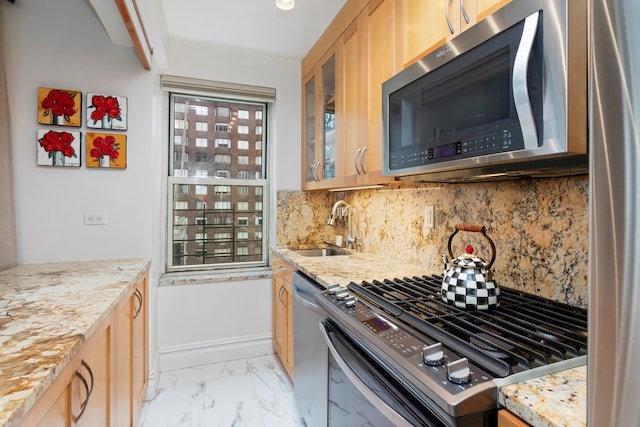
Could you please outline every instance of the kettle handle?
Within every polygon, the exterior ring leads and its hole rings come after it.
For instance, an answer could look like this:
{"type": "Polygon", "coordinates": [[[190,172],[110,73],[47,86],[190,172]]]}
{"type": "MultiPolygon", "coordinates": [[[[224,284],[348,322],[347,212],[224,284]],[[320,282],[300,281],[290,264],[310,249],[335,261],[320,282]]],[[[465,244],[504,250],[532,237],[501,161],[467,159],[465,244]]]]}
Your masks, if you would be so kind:
{"type": "Polygon", "coordinates": [[[481,225],[471,224],[455,224],[455,231],[451,235],[448,240],[448,245],[447,245],[450,258],[453,259],[455,258],[452,251],[452,241],[454,237],[459,231],[478,232],[482,234],[489,242],[491,247],[492,253],[491,259],[487,268],[488,271],[493,264],[495,260],[496,256],[496,250],[495,245],[491,238],[486,234],[486,227],[481,225]]]}

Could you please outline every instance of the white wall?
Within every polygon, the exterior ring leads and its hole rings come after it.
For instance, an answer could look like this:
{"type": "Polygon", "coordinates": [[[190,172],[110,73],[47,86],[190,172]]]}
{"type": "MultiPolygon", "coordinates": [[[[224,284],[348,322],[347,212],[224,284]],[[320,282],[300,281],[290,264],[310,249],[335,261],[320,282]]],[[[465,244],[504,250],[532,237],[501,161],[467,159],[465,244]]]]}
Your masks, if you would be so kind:
{"type": "MultiPolygon", "coordinates": [[[[266,343],[270,352],[271,316],[271,280],[266,279],[168,287],[164,286],[158,289],[158,343],[161,356],[160,364],[164,370],[200,363],[209,363],[228,358],[247,356],[264,351],[266,343]]],[[[270,241],[275,243],[275,198],[277,189],[300,189],[300,62],[214,48],[210,46],[181,41],[173,41],[167,74],[220,81],[271,87],[276,88],[276,102],[271,115],[275,120],[270,121],[268,154],[269,158],[268,171],[272,184],[270,199],[270,241]]]]}
{"type": "Polygon", "coordinates": [[[151,189],[152,151],[162,147],[152,140],[152,111],[150,104],[153,94],[154,76],[141,68],[131,47],[113,46],[101,25],[85,3],[74,0],[51,1],[20,1],[13,5],[3,1],[4,15],[2,30],[5,35],[7,72],[13,143],[14,182],[17,224],[18,262],[25,263],[131,257],[151,257],[152,228],[150,218],[152,204],[151,189]],[[86,126],[82,125],[82,168],[64,168],[36,166],[36,130],[48,127],[37,124],[37,87],[72,89],[82,91],[85,109],[87,92],[128,96],[127,170],[87,169],[84,153],[86,126]],[[107,213],[107,226],[84,226],[84,212],[107,213]]]}
{"type": "MultiPolygon", "coordinates": [[[[130,257],[148,257],[152,258],[150,328],[152,358],[160,346],[172,363],[188,363],[187,359],[175,361],[186,349],[217,346],[223,350],[236,340],[239,348],[255,339],[267,341],[271,330],[270,279],[265,279],[173,287],[156,287],[162,268],[164,250],[166,161],[164,95],[159,89],[160,73],[273,87],[277,90],[273,125],[270,130],[269,170],[272,181],[270,239],[275,242],[275,193],[277,189],[300,189],[300,62],[216,49],[177,41],[161,52],[169,65],[163,71],[157,66],[150,72],[142,69],[131,47],[113,45],[88,3],[74,0],[0,2],[4,14],[0,29],[5,35],[7,74],[10,99],[19,263],[30,263],[130,257]],[[37,87],[50,87],[80,90],[83,94],[83,107],[87,91],[128,96],[129,117],[127,166],[125,170],[87,169],[83,153],[82,167],[73,169],[36,166],[36,139],[37,123],[37,87]],[[107,213],[107,226],[85,226],[83,222],[85,212],[107,213]],[[224,329],[215,331],[211,324],[224,323],[224,329]],[[186,311],[197,318],[175,315],[186,311]],[[240,305],[250,307],[250,318],[240,305]]],[[[84,123],[80,130],[84,136],[87,130],[84,123]]],[[[149,13],[154,18],[162,14],[149,13]]]]}

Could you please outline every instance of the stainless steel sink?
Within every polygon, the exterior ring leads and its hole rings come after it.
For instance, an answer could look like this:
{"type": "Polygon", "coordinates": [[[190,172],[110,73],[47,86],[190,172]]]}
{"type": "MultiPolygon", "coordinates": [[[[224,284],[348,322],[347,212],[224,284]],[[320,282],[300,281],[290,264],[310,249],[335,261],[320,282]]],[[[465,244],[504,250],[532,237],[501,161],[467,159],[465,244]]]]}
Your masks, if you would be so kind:
{"type": "Polygon", "coordinates": [[[311,249],[303,249],[292,251],[295,253],[303,256],[312,257],[340,256],[347,255],[351,254],[348,251],[335,248],[313,248],[311,249]]]}

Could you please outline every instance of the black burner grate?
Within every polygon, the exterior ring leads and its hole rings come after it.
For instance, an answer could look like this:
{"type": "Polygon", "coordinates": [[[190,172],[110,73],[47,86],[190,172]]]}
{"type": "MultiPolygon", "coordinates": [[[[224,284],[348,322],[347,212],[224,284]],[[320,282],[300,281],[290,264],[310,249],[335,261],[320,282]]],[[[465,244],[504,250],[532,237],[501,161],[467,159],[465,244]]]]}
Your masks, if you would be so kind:
{"type": "Polygon", "coordinates": [[[466,311],[447,304],[440,297],[441,276],[418,277],[348,284],[348,288],[356,295],[420,332],[439,341],[462,357],[466,357],[496,376],[501,377],[533,368],[587,354],[587,311],[532,295],[501,287],[501,302],[499,308],[489,311],[466,311]]]}

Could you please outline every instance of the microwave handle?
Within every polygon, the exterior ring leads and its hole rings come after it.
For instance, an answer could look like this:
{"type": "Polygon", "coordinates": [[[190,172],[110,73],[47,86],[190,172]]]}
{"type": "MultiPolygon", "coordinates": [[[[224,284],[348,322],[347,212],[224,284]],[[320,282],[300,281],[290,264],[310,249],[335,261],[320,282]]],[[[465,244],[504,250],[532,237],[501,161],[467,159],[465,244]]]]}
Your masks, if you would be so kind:
{"type": "Polygon", "coordinates": [[[539,17],[540,12],[538,11],[525,18],[522,36],[517,50],[515,59],[512,86],[514,101],[521,126],[523,135],[525,149],[530,150],[538,148],[538,137],[537,130],[529,98],[528,81],[528,64],[538,27],[539,17]]]}

